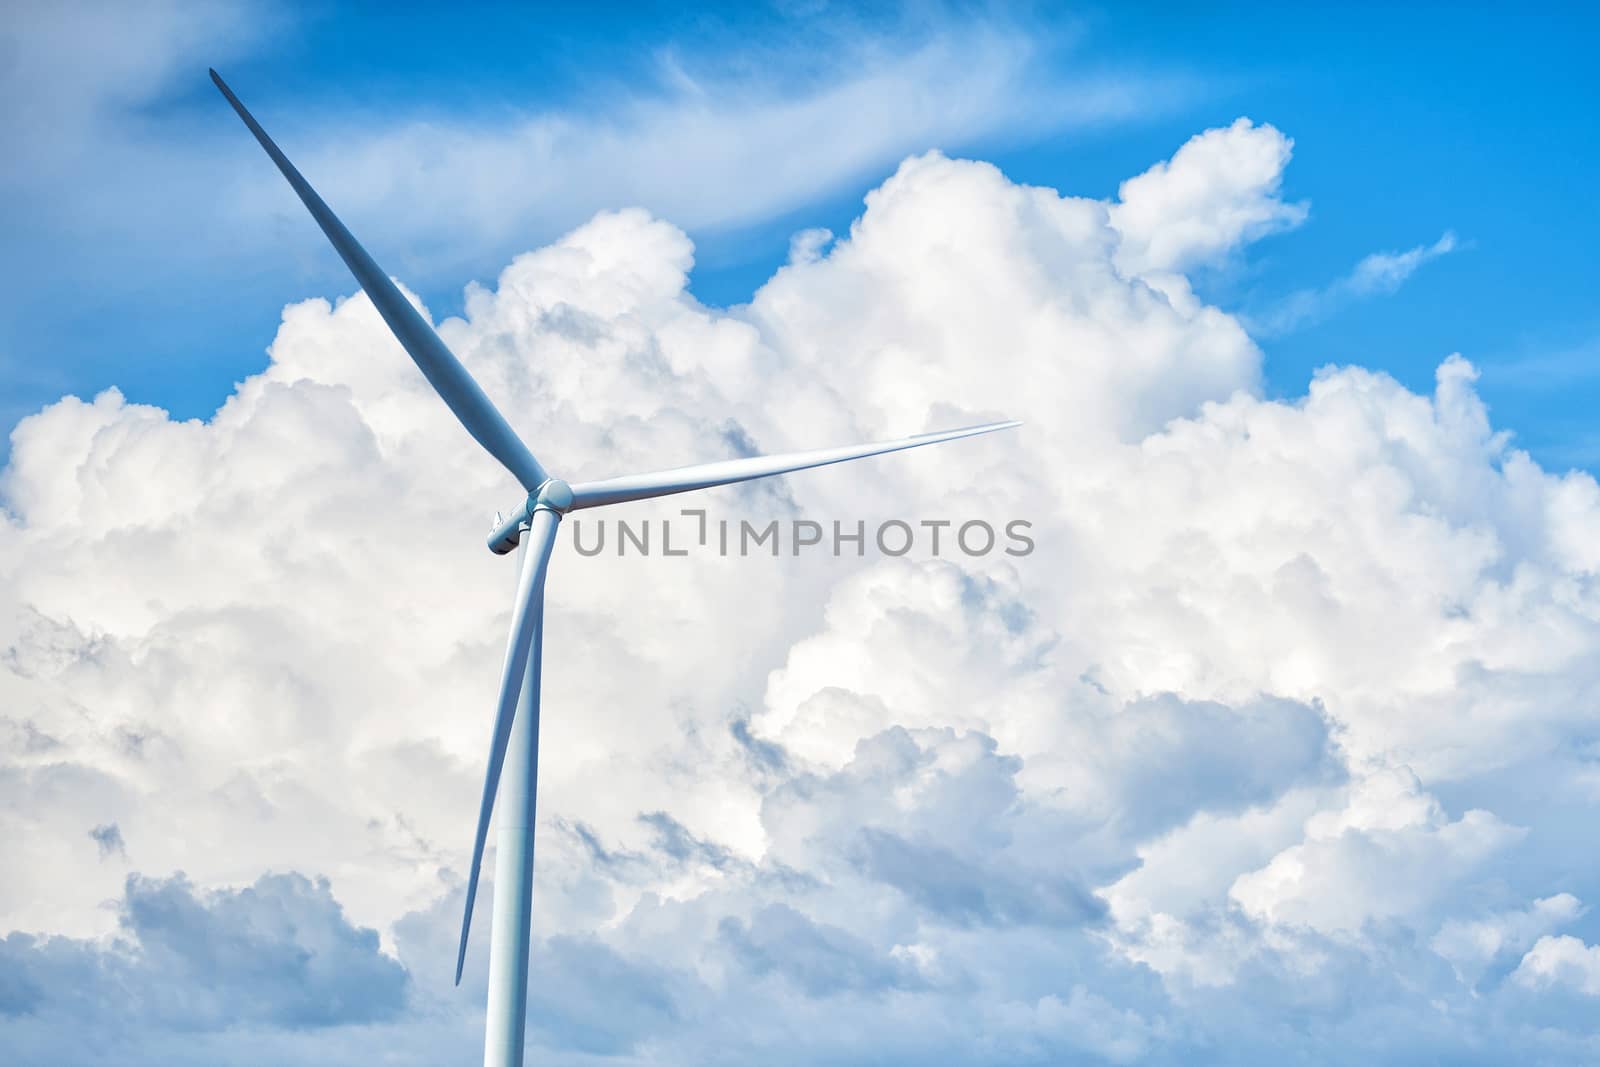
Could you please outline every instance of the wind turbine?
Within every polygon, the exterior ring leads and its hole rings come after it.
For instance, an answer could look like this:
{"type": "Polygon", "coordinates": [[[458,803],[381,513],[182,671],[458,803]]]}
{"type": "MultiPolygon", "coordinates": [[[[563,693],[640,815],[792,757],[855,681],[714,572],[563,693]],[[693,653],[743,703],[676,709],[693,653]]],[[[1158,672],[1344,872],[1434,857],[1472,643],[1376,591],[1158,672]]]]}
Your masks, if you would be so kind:
{"type": "Polygon", "coordinates": [[[499,555],[521,546],[521,560],[468,882],[455,979],[460,982],[491,813],[499,794],[500,814],[485,1042],[485,1067],[518,1067],[522,1064],[530,930],[544,585],[559,522],[569,512],[740,482],[987,433],[1020,425],[1017,421],[997,422],[883,442],[716,462],[570,485],[547,472],[448,348],[259,125],[214,69],[212,80],[296,192],[409,356],[471,436],[516,478],[528,496],[491,534],[487,546],[499,555]]]}

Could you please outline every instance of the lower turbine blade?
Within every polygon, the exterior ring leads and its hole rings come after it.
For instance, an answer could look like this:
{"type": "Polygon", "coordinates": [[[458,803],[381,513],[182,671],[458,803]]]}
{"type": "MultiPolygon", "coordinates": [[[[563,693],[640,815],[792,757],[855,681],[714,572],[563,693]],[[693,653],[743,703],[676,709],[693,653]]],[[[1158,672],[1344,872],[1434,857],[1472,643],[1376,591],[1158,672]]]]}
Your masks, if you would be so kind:
{"type": "Polygon", "coordinates": [[[523,539],[524,551],[502,679],[470,869],[455,979],[457,985],[461,980],[475,899],[489,826],[517,706],[531,649],[538,636],[536,632],[540,620],[547,567],[554,544],[559,516],[546,508],[534,512],[529,530],[523,539]]]}

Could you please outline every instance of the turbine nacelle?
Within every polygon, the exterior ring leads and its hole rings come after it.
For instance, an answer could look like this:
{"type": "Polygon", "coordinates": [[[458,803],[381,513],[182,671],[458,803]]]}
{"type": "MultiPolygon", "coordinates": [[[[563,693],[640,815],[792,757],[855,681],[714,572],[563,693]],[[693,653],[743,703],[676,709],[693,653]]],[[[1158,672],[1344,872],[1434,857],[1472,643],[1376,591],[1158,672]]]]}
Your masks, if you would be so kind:
{"type": "Polygon", "coordinates": [[[534,512],[542,508],[563,516],[574,507],[574,495],[570,486],[563,480],[551,477],[544,481],[509,517],[497,512],[494,526],[487,540],[488,548],[497,555],[508,554],[517,548],[534,512]]]}

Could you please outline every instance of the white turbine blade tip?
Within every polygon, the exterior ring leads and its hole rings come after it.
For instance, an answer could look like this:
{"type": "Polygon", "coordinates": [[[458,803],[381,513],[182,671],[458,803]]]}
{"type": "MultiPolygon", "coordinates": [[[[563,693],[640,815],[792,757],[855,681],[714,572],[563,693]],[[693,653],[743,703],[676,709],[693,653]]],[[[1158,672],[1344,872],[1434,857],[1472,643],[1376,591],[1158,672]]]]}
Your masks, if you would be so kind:
{"type": "Polygon", "coordinates": [[[575,509],[639,500],[762,478],[965,438],[1022,425],[1014,420],[921,434],[896,440],[778,455],[749,457],[578,484],[571,487],[575,509]]]}

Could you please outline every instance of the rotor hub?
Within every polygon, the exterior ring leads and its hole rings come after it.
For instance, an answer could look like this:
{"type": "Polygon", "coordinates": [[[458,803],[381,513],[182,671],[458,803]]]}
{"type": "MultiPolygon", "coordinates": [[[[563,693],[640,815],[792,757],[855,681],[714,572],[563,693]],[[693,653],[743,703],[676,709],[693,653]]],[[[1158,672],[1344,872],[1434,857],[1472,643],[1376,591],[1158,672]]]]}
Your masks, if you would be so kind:
{"type": "Polygon", "coordinates": [[[533,502],[534,506],[532,510],[543,508],[564,515],[572,508],[574,501],[573,491],[566,482],[557,478],[550,478],[541,484],[533,502]]]}

